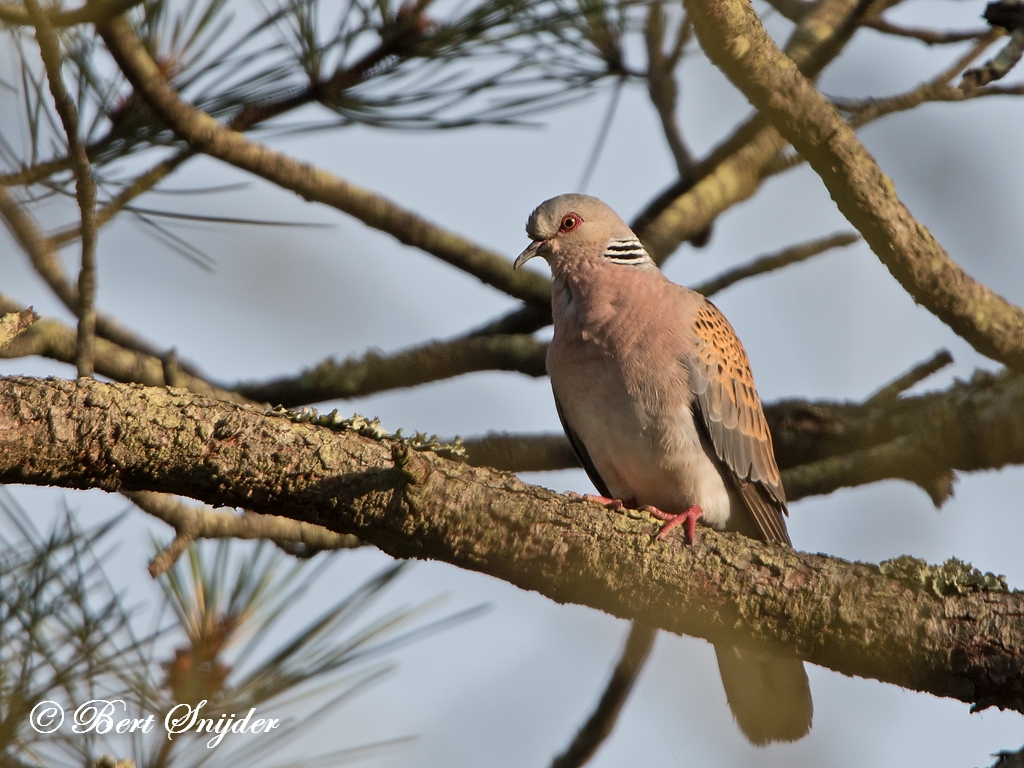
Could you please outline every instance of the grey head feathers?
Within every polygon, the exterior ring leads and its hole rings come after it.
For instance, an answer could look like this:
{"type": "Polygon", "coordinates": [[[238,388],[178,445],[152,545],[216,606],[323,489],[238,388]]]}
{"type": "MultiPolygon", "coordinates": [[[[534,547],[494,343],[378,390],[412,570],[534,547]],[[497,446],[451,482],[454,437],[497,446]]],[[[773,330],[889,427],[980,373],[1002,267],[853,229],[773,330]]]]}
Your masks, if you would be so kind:
{"type": "Polygon", "coordinates": [[[555,273],[585,266],[610,265],[654,267],[654,262],[630,228],[607,204],[591,196],[576,194],[564,194],[548,200],[537,207],[529,217],[526,228],[527,233],[533,242],[515,261],[516,268],[535,256],[541,256],[547,260],[555,273]]]}

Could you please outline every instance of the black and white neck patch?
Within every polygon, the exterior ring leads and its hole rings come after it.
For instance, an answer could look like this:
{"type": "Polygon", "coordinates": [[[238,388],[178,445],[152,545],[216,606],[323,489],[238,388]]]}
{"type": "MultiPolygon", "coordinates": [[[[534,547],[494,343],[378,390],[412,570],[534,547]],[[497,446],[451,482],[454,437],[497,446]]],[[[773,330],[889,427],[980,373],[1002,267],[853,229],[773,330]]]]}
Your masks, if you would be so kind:
{"type": "Polygon", "coordinates": [[[654,263],[650,256],[636,237],[612,238],[607,246],[603,256],[607,260],[619,264],[631,264],[654,263]]]}

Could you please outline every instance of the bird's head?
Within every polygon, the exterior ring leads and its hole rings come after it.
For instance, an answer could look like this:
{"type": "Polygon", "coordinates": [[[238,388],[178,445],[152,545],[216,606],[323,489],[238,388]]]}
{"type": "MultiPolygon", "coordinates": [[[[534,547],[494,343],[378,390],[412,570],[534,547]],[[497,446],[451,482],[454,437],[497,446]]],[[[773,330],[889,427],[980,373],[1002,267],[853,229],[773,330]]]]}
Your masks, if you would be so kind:
{"type": "Polygon", "coordinates": [[[546,201],[535,209],[527,221],[526,230],[532,242],[514,262],[514,268],[519,268],[536,255],[546,259],[555,274],[591,263],[606,263],[635,266],[654,266],[653,261],[630,228],[608,205],[596,198],[579,194],[564,194],[546,201]]]}

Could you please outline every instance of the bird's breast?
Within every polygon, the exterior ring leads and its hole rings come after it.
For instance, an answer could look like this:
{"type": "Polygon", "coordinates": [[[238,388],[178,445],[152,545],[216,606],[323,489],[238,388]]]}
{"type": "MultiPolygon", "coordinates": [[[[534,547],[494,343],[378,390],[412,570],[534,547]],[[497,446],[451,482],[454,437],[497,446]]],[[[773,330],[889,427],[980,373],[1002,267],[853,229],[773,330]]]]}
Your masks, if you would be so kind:
{"type": "Polygon", "coordinates": [[[684,371],[673,361],[660,368],[653,360],[645,363],[642,345],[629,351],[608,346],[607,339],[588,339],[581,333],[573,336],[556,332],[548,352],[548,368],[553,389],[568,425],[584,445],[599,475],[616,498],[656,507],[670,513],[681,512],[696,503],[705,510],[705,521],[722,528],[730,516],[730,496],[716,463],[711,458],[695,424],[684,371]]]}

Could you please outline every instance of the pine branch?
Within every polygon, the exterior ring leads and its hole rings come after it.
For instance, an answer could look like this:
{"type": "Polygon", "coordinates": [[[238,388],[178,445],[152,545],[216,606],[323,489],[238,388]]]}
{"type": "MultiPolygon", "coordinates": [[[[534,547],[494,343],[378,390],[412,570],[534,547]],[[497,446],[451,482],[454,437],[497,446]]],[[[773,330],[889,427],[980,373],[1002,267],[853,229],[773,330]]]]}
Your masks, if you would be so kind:
{"type": "Polygon", "coordinates": [[[550,284],[546,278],[529,271],[512,271],[508,260],[430,222],[382,197],[343,180],[323,170],[298,161],[249,139],[225,126],[181,99],[169,84],[125,19],[118,18],[98,25],[98,29],[118,64],[135,89],[167,124],[194,149],[236,166],[312,200],[331,206],[397,238],[400,242],[423,250],[507,293],[539,307],[545,307],[549,304],[550,284]]]}

